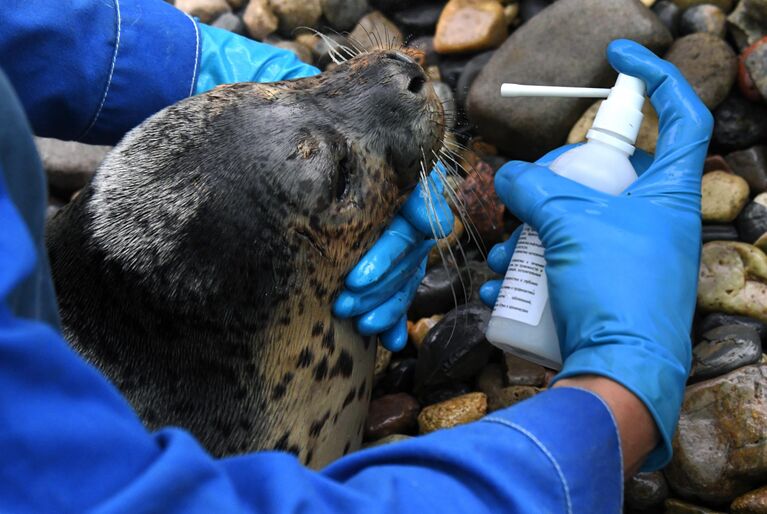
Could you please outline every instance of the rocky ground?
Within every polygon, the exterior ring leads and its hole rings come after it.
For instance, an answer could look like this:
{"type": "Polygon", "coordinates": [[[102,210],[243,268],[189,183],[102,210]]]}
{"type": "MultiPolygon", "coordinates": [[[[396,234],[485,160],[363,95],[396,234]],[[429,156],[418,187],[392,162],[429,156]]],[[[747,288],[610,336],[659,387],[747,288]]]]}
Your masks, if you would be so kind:
{"type": "MultiPolygon", "coordinates": [[[[336,0],[175,0],[176,6],[213,25],[292,50],[303,60],[323,68],[333,65],[325,41],[299,27],[314,27],[336,40],[346,31],[364,48],[376,45],[376,37],[425,50],[425,68],[443,100],[455,114],[455,139],[467,147],[461,158],[476,169],[458,188],[483,242],[478,245],[459,222],[442,248],[466,253],[446,268],[435,251],[410,313],[410,340],[406,349],[395,355],[380,350],[376,369],[377,383],[365,433],[369,445],[384,444],[469,421],[532,396],[545,388],[553,372],[497,352],[482,336],[490,311],[477,301],[478,285],[493,276],[482,261],[481,250],[503,239],[519,224],[494,197],[491,178],[500,165],[511,158],[532,160],[563,143],[582,141],[598,106],[589,100],[500,98],[498,91],[501,82],[609,87],[616,77],[603,56],[608,41],[620,37],[637,40],[677,65],[715,116],[715,129],[702,183],[703,244],[696,319],[692,337],[694,363],[676,438],[674,459],[664,471],[638,475],[626,484],[626,512],[704,513],[708,512],[767,513],[767,358],[762,351],[767,332],[767,19],[767,0],[336,0]]],[[[83,186],[108,148],[67,145],[48,140],[38,140],[50,181],[52,213],[83,186]]],[[[648,101],[638,146],[652,153],[656,144],[658,119],[648,101]]]]}

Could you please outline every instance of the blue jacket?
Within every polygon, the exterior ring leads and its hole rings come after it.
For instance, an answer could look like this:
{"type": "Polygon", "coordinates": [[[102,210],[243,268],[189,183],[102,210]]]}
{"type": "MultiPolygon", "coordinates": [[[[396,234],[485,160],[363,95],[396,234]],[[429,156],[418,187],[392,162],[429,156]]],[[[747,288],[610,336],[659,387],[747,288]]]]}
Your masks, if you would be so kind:
{"type": "MultiPolygon", "coordinates": [[[[120,394],[99,372],[80,359],[50,326],[14,316],[6,303],[11,289],[32,272],[38,255],[32,238],[0,179],[0,483],[0,512],[124,512],[192,513],[197,512],[310,513],[486,513],[511,512],[584,513],[619,512],[622,501],[622,465],[617,431],[608,409],[596,395],[576,389],[562,388],[545,392],[510,409],[498,411],[477,422],[400,443],[354,453],[317,472],[306,469],[289,453],[265,452],[218,460],[207,454],[188,432],[174,427],[149,434],[120,394]]],[[[0,67],[7,71],[36,134],[110,144],[149,115],[193,92],[198,71],[199,35],[195,21],[160,0],[8,0],[0,13],[0,67]]]]}

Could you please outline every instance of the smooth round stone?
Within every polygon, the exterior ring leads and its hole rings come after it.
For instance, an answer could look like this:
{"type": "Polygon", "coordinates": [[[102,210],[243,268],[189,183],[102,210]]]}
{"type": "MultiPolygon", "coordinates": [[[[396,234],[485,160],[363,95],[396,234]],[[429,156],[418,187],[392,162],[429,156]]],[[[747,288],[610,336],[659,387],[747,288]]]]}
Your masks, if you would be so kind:
{"type": "Polygon", "coordinates": [[[685,10],[694,6],[704,4],[708,4],[713,5],[717,7],[726,12],[729,12],[732,8],[734,4],[735,0],[672,0],[680,9],[685,10]]]}
{"type": "Polygon", "coordinates": [[[718,148],[725,151],[741,150],[763,142],[767,137],[767,107],[747,101],[738,95],[733,94],[718,106],[714,112],[715,122],[713,136],[713,141],[718,148]]]}
{"type": "Polygon", "coordinates": [[[767,339],[767,324],[755,319],[747,317],[717,312],[707,315],[703,320],[700,327],[700,331],[704,333],[724,325],[736,325],[748,327],[752,329],[758,333],[761,341],[767,339]]]}
{"type": "Polygon", "coordinates": [[[192,16],[199,18],[202,23],[209,23],[225,12],[231,11],[231,7],[226,0],[175,0],[175,7],[192,16]]]}
{"type": "Polygon", "coordinates": [[[767,0],[739,0],[735,9],[728,17],[730,31],[736,43],[741,50],[755,43],[767,35],[767,4],[767,0]]]}
{"type": "Polygon", "coordinates": [[[652,6],[652,10],[671,33],[675,37],[678,31],[678,27],[682,12],[678,6],[672,2],[667,0],[662,0],[657,2],[652,6]]]}
{"type": "Polygon", "coordinates": [[[449,86],[443,82],[439,81],[430,81],[431,85],[440,101],[442,103],[445,119],[445,124],[447,128],[451,130],[455,127],[457,114],[455,98],[453,92],[449,86]]]}
{"type": "Polygon", "coordinates": [[[480,419],[487,413],[487,398],[485,394],[480,392],[474,392],[450,399],[446,401],[425,407],[418,416],[419,433],[424,434],[441,429],[448,428],[480,419]]]}
{"type": "Polygon", "coordinates": [[[704,162],[704,168],[703,172],[707,173],[711,171],[724,171],[732,174],[732,170],[727,162],[725,158],[720,155],[711,155],[706,158],[704,162]]]}
{"type": "Polygon", "coordinates": [[[242,19],[245,25],[247,32],[251,37],[262,41],[268,36],[276,31],[278,26],[279,22],[272,9],[268,0],[250,0],[242,15],[242,19]]]}
{"type": "Polygon", "coordinates": [[[552,0],[520,0],[519,5],[519,16],[522,22],[526,22],[538,14],[551,4],[552,0]]]}
{"type": "Polygon", "coordinates": [[[460,55],[448,55],[446,56],[441,56],[439,63],[439,69],[441,80],[448,84],[451,88],[455,89],[457,87],[458,81],[465,67],[472,57],[460,55]]]}
{"type": "Polygon", "coordinates": [[[731,167],[734,173],[744,178],[748,183],[752,192],[759,193],[767,191],[767,146],[759,145],[731,153],[726,156],[726,160],[731,167]]]}
{"type": "Polygon", "coordinates": [[[387,369],[391,360],[392,352],[383,347],[381,344],[377,344],[376,356],[374,368],[374,376],[378,378],[379,377],[383,376],[387,369]]]}
{"type": "Polygon", "coordinates": [[[730,506],[730,514],[763,514],[767,513],[767,486],[764,486],[747,493],[735,499],[730,506]]]}
{"type": "Polygon", "coordinates": [[[668,496],[669,492],[668,485],[661,471],[645,472],[637,474],[626,482],[624,488],[624,492],[625,504],[627,508],[640,511],[649,509],[662,504],[668,496]]]}
{"type": "Polygon", "coordinates": [[[714,171],[703,175],[701,188],[702,196],[701,213],[704,222],[725,223],[732,223],[749,200],[749,185],[741,176],[720,171],[714,171]]]}
{"type": "Polygon", "coordinates": [[[314,44],[312,48],[312,52],[314,56],[316,65],[323,70],[329,65],[333,63],[333,54],[330,50],[334,50],[337,52],[342,52],[338,50],[339,45],[348,46],[349,41],[343,36],[333,33],[325,35],[325,38],[318,38],[314,40],[314,44]]]}
{"type": "Polygon", "coordinates": [[[322,14],[322,8],[319,0],[269,0],[269,4],[279,21],[278,30],[286,36],[292,36],[295,29],[302,27],[316,27],[322,14]]]}
{"type": "Polygon", "coordinates": [[[393,434],[383,438],[363,444],[361,449],[366,449],[384,445],[391,444],[403,441],[414,438],[412,436],[401,434],[393,434]]]}
{"type": "Polygon", "coordinates": [[[435,389],[442,385],[472,379],[486,365],[493,348],[485,339],[484,334],[491,312],[489,308],[477,302],[462,305],[451,311],[430,330],[419,349],[416,371],[416,391],[420,397],[421,392],[435,389]]]}
{"type": "Polygon", "coordinates": [[[460,74],[455,86],[455,92],[457,105],[461,108],[465,109],[469,90],[473,82],[484,67],[493,55],[494,51],[490,50],[477,55],[466,62],[460,74]]]}
{"type": "Polygon", "coordinates": [[[503,7],[496,0],[450,0],[442,11],[437,24],[434,43],[436,51],[443,54],[474,52],[496,47],[503,43],[508,34],[503,7]]]}
{"type": "Polygon", "coordinates": [[[423,407],[439,403],[470,393],[472,390],[466,383],[452,383],[419,395],[418,399],[423,407]]]}
{"type": "Polygon", "coordinates": [[[485,366],[477,376],[475,385],[477,389],[489,396],[504,387],[504,370],[500,364],[492,362],[485,366]]]}
{"type": "Polygon", "coordinates": [[[519,3],[512,3],[504,6],[504,15],[505,21],[507,25],[511,25],[515,23],[519,15],[519,3]]]}
{"type": "Polygon", "coordinates": [[[668,499],[664,502],[665,510],[665,514],[725,514],[720,511],[716,511],[677,499],[668,499]]]}
{"type": "MultiPolygon", "coordinates": [[[[650,101],[645,101],[642,110],[644,116],[636,142],[636,147],[641,149],[649,153],[654,154],[658,135],[659,119],[650,101]]],[[[569,133],[566,140],[567,144],[572,144],[582,142],[586,140],[586,135],[592,126],[598,110],[603,100],[599,100],[591,105],[581,116],[572,128],[569,133]]]]}
{"type": "Polygon", "coordinates": [[[378,48],[390,49],[399,47],[403,45],[404,39],[401,31],[397,26],[379,11],[372,11],[361,18],[348,37],[355,45],[363,50],[370,50],[378,48]]]}
{"type": "Polygon", "coordinates": [[[737,226],[740,237],[743,241],[753,244],[763,235],[767,232],[767,193],[759,193],[743,210],[737,218],[737,226]]]}
{"type": "Polygon", "coordinates": [[[712,241],[738,241],[740,238],[736,228],[730,224],[705,224],[702,228],[702,242],[705,243],[712,241]]]}
{"type": "Polygon", "coordinates": [[[763,100],[767,99],[767,36],[746,49],[741,56],[741,66],[744,70],[740,75],[744,78],[748,78],[748,84],[742,85],[741,90],[745,86],[749,85],[756,91],[749,99],[753,101],[763,100]]]}
{"type": "Polygon", "coordinates": [[[693,88],[703,102],[709,109],[713,109],[725,100],[736,79],[738,67],[737,56],[730,46],[721,38],[707,33],[696,33],[677,39],[666,54],[665,59],[676,65],[693,88]]]}
{"type": "Polygon", "coordinates": [[[755,483],[763,483],[767,478],[767,438],[764,431],[767,426],[767,395],[764,390],[767,383],[767,364],[760,364],[740,368],[725,375],[692,385],[687,388],[676,433],[673,442],[673,458],[664,472],[672,490],[682,497],[708,504],[724,504],[751,490],[755,483]]]}
{"type": "Polygon", "coordinates": [[[225,12],[217,18],[212,24],[212,26],[234,33],[241,35],[245,33],[245,25],[242,19],[238,16],[230,12],[225,12]]]}
{"type": "Polygon", "coordinates": [[[488,409],[490,412],[509,407],[515,404],[530,398],[539,392],[543,390],[542,388],[523,385],[512,385],[497,390],[490,394],[487,399],[488,403],[488,409]]]}
{"type": "Polygon", "coordinates": [[[97,169],[112,148],[108,146],[87,145],[78,142],[36,137],[35,144],[47,177],[49,187],[63,198],[68,198],[75,192],[86,186],[97,169]]]}
{"type": "Polygon", "coordinates": [[[400,26],[405,32],[416,35],[433,34],[441,13],[445,5],[440,2],[433,2],[414,6],[392,12],[392,20],[400,26]]]}
{"type": "Polygon", "coordinates": [[[762,352],[761,340],[757,331],[750,327],[741,325],[727,325],[718,327],[703,334],[702,339],[693,349],[693,358],[692,371],[690,377],[690,381],[699,381],[722,375],[736,369],[756,362],[761,358],[762,352]]]}
{"type": "Polygon", "coordinates": [[[351,30],[363,15],[367,12],[369,8],[367,0],[321,0],[322,12],[329,23],[335,28],[339,30],[351,30]]]}
{"type": "Polygon", "coordinates": [[[371,401],[367,418],[365,423],[364,438],[368,440],[376,440],[394,434],[409,432],[415,428],[417,417],[420,411],[420,405],[416,399],[405,393],[398,393],[384,396],[371,401]]]}
{"type": "Polygon", "coordinates": [[[464,303],[470,293],[468,289],[469,275],[466,269],[456,270],[455,263],[450,262],[447,266],[437,265],[428,270],[418,287],[415,296],[408,313],[409,318],[414,319],[427,318],[436,314],[444,313],[464,303]]]}
{"type": "Polygon", "coordinates": [[[756,247],[745,243],[735,242],[717,242],[703,244],[697,294],[698,306],[705,311],[718,311],[752,317],[767,323],[767,255],[756,247]]]}
{"type": "Polygon", "coordinates": [[[294,41],[281,41],[274,44],[275,46],[289,50],[295,54],[301,61],[307,64],[313,64],[313,55],[311,50],[302,44],[298,43],[294,41]]]}
{"type": "Polygon", "coordinates": [[[420,319],[413,324],[409,332],[409,337],[417,349],[420,349],[422,343],[428,333],[444,316],[441,314],[435,314],[435,315],[425,318],[420,319]]]}
{"type": "Polygon", "coordinates": [[[726,34],[726,15],[721,9],[713,5],[707,4],[701,4],[689,8],[684,11],[680,19],[679,30],[680,34],[684,35],[696,33],[708,33],[720,38],[724,38],[726,34]]]}
{"type": "Polygon", "coordinates": [[[377,388],[387,394],[391,394],[403,392],[408,392],[413,389],[415,377],[415,370],[417,359],[413,358],[408,358],[391,362],[388,371],[378,383],[377,388]]]}
{"type": "Polygon", "coordinates": [[[533,363],[508,353],[504,354],[505,374],[505,383],[510,386],[531,386],[540,387],[544,385],[546,369],[542,366],[533,363]]]}

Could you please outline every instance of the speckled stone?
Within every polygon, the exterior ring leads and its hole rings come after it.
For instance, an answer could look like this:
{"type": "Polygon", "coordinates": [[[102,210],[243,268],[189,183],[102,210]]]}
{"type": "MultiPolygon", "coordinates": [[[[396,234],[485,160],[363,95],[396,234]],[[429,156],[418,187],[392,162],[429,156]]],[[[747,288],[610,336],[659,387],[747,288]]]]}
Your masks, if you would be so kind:
{"type": "Polygon", "coordinates": [[[543,388],[521,385],[513,385],[498,389],[487,396],[488,406],[488,410],[491,412],[508,407],[525,400],[533,396],[544,389],[543,388]]]}
{"type": "Polygon", "coordinates": [[[737,242],[711,242],[703,245],[697,297],[699,307],[705,311],[718,311],[748,316],[767,323],[767,256],[764,252],[749,244],[737,242]]]}
{"type": "Polygon", "coordinates": [[[665,470],[665,474],[673,491],[684,498],[709,504],[720,504],[731,501],[751,489],[757,484],[767,482],[767,439],[765,429],[767,425],[767,395],[764,388],[767,383],[767,365],[761,363],[737,369],[725,375],[690,386],[686,391],[676,435],[673,442],[674,455],[670,464],[665,470]]]}
{"type": "Polygon", "coordinates": [[[737,56],[730,46],[722,38],[706,33],[694,33],[676,40],[667,53],[664,58],[677,66],[703,102],[710,109],[714,109],[726,98],[736,79],[738,67],[738,61],[737,56]]]}
{"type": "Polygon", "coordinates": [[[486,248],[501,241],[503,234],[503,215],[506,209],[499,197],[495,194],[494,183],[494,172],[491,166],[483,161],[479,161],[470,172],[468,177],[460,184],[457,194],[461,199],[465,209],[465,214],[472,222],[477,235],[483,242],[486,248]]]}
{"type": "Polygon", "coordinates": [[[505,19],[503,7],[496,0],[450,0],[442,11],[437,25],[434,43],[436,51],[443,54],[474,52],[496,47],[502,43],[508,35],[507,24],[505,19]]]}
{"type": "Polygon", "coordinates": [[[467,394],[439,403],[424,408],[418,416],[419,433],[424,434],[445,428],[449,428],[480,419],[487,413],[487,398],[485,394],[480,392],[476,392],[467,394]]]}
{"type": "Polygon", "coordinates": [[[702,203],[701,208],[703,222],[726,223],[734,221],[749,199],[749,185],[741,176],[720,171],[715,171],[703,175],[701,188],[702,196],[702,203]]]}
{"type": "Polygon", "coordinates": [[[718,106],[713,112],[715,121],[711,147],[721,151],[732,151],[744,149],[764,142],[767,138],[767,107],[763,105],[746,100],[740,95],[731,93],[729,97],[718,106]]]}
{"type": "Polygon", "coordinates": [[[735,9],[728,17],[729,28],[734,40],[741,50],[755,43],[759,40],[767,35],[767,0],[739,0],[735,9]]]}
{"type": "Polygon", "coordinates": [[[740,75],[742,79],[741,90],[753,90],[752,94],[748,95],[751,101],[767,100],[767,37],[761,39],[743,51],[740,60],[740,66],[741,70],[740,75]]]}
{"type": "Polygon", "coordinates": [[[730,506],[730,514],[767,514],[767,486],[764,486],[749,492],[735,499],[730,506]]]}

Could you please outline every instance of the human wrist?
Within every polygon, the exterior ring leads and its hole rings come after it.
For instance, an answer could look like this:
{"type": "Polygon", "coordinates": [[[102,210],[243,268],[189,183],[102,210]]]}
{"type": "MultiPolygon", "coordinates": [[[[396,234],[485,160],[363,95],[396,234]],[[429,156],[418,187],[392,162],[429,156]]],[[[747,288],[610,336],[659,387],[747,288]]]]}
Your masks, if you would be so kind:
{"type": "Polygon", "coordinates": [[[655,422],[645,404],[634,394],[620,383],[606,377],[595,375],[580,375],[569,378],[564,378],[554,384],[553,388],[566,387],[571,387],[590,391],[600,397],[611,412],[615,421],[619,435],[622,453],[624,477],[628,478],[636,473],[647,456],[656,446],[660,438],[655,422]]]}

